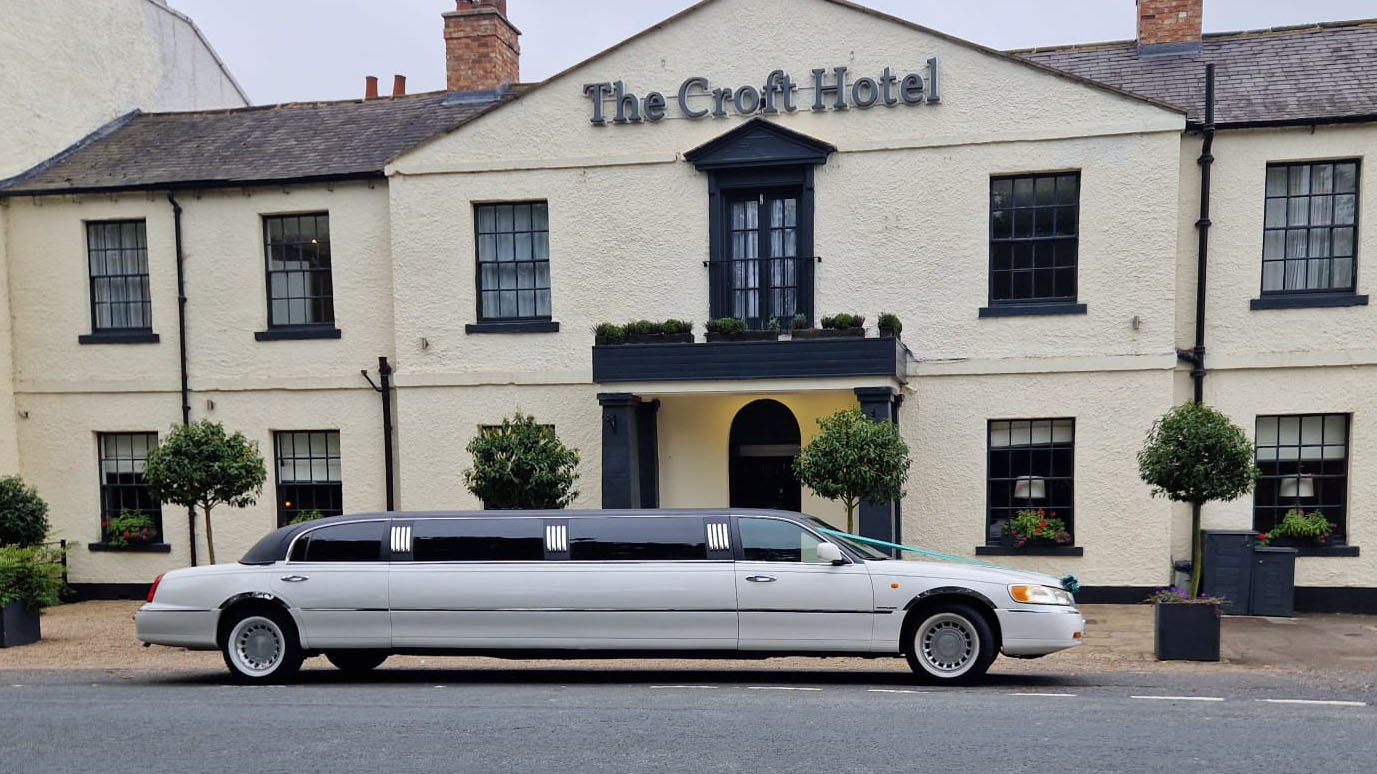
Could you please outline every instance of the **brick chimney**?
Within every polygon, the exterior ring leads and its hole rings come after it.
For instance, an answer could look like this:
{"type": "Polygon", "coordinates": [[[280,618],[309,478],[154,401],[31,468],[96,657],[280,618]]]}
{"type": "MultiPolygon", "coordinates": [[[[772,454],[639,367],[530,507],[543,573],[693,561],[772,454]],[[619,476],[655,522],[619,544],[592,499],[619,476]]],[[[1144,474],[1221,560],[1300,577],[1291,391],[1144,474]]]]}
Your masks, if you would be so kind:
{"type": "Polygon", "coordinates": [[[447,89],[451,92],[482,91],[495,90],[519,80],[519,32],[506,17],[507,0],[457,0],[457,10],[444,13],[447,66],[447,89]]]}
{"type": "Polygon", "coordinates": [[[1203,0],[1136,0],[1138,16],[1137,33],[1138,52],[1140,57],[1162,56],[1199,53],[1202,49],[1203,0]]]}

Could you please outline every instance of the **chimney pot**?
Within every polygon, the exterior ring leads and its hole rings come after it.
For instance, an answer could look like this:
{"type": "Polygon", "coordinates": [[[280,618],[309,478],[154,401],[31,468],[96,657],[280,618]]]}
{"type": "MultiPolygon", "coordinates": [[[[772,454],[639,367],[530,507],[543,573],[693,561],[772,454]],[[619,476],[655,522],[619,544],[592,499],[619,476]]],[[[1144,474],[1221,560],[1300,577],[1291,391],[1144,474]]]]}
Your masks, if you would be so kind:
{"type": "Polygon", "coordinates": [[[452,92],[496,90],[519,80],[520,32],[507,18],[507,0],[456,0],[456,10],[444,14],[447,67],[447,89],[452,92]]]}
{"type": "Polygon", "coordinates": [[[377,99],[379,95],[378,92],[378,77],[369,75],[371,76],[366,76],[365,99],[370,100],[377,99]]]}
{"type": "Polygon", "coordinates": [[[406,95],[406,76],[398,74],[394,76],[394,80],[392,96],[395,97],[401,97],[406,95]]]}
{"type": "Polygon", "coordinates": [[[1202,49],[1203,9],[1204,0],[1136,0],[1138,20],[1137,25],[1137,48],[1140,57],[1145,57],[1200,53],[1202,49]]]}

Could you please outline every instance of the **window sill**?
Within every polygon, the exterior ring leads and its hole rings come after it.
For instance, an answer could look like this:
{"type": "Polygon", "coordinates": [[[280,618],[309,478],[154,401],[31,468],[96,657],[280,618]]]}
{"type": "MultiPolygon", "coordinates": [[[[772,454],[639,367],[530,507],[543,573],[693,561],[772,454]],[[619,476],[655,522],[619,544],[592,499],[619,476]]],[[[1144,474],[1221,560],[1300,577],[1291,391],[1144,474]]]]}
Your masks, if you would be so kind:
{"type": "Polygon", "coordinates": [[[265,331],[255,332],[255,340],[260,341],[277,341],[300,340],[329,339],[341,339],[341,330],[332,326],[312,326],[310,327],[295,327],[271,328],[265,331]]]}
{"type": "Polygon", "coordinates": [[[467,324],[464,329],[466,334],[506,333],[554,333],[560,331],[560,325],[557,321],[543,320],[534,320],[532,321],[498,321],[467,324]]]}
{"type": "Polygon", "coordinates": [[[1257,310],[1312,308],[1327,308],[1369,305],[1368,296],[1348,293],[1326,294],[1289,294],[1267,295],[1251,300],[1250,309],[1257,310]]]}
{"type": "Polygon", "coordinates": [[[151,344],[160,342],[159,334],[149,331],[107,331],[83,335],[79,335],[79,344],[86,345],[119,344],[151,344]]]}
{"type": "Polygon", "coordinates": [[[975,551],[976,556],[1018,556],[1022,555],[1043,556],[1082,556],[1084,552],[1083,546],[1032,546],[1021,548],[1015,548],[1011,546],[976,546],[975,551]]]}
{"type": "Polygon", "coordinates": [[[1080,315],[1087,314],[1087,306],[1082,303],[1049,303],[1045,304],[1017,304],[988,306],[979,309],[979,318],[997,317],[1069,315],[1080,315]]]}
{"type": "Polygon", "coordinates": [[[1311,546],[1295,547],[1297,551],[1297,557],[1359,557],[1359,546],[1337,545],[1328,545],[1326,546],[1311,546]]]}
{"type": "Polygon", "coordinates": [[[131,553],[170,553],[172,545],[164,543],[136,544],[118,546],[99,542],[88,544],[88,550],[94,552],[131,553]]]}

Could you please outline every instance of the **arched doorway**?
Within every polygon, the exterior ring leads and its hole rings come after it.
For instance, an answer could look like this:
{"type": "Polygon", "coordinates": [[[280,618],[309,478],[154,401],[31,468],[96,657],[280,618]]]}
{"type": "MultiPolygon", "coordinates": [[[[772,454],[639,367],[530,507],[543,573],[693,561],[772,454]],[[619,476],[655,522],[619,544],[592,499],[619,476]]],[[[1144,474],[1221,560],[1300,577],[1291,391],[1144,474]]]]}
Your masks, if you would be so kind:
{"type": "Polygon", "coordinates": [[[778,401],[765,399],[752,402],[739,410],[732,423],[729,440],[730,507],[771,508],[798,511],[801,507],[801,488],[792,471],[792,460],[800,451],[801,436],[798,423],[790,409],[778,401]]]}

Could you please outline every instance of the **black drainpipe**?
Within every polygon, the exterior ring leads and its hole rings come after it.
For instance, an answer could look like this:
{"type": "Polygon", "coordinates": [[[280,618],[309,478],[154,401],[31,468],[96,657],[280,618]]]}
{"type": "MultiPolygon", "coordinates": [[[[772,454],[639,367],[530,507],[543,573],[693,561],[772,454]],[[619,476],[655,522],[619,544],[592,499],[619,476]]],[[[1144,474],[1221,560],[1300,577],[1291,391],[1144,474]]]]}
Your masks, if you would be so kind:
{"type": "Polygon", "coordinates": [[[385,494],[387,512],[395,510],[394,452],[393,447],[392,394],[391,376],[393,372],[387,357],[381,356],[379,360],[379,371],[380,379],[378,384],[374,384],[367,370],[360,371],[373,389],[381,394],[382,404],[384,454],[385,494]]]}
{"type": "MultiPolygon", "coordinates": [[[[184,426],[190,424],[189,380],[187,356],[186,315],[187,298],[185,288],[183,234],[182,219],[183,209],[176,199],[174,193],[169,190],[167,198],[173,209],[174,219],[175,247],[178,305],[179,357],[181,386],[180,393],[182,422],[184,426]]],[[[196,532],[195,527],[196,515],[194,507],[188,507],[188,516],[190,555],[190,566],[197,566],[196,532]]]]}
{"type": "Polygon", "coordinates": [[[1214,110],[1215,104],[1215,64],[1206,64],[1205,120],[1202,133],[1203,139],[1202,150],[1197,162],[1201,168],[1200,189],[1200,213],[1196,225],[1198,236],[1198,263],[1197,267],[1195,337],[1193,350],[1177,350],[1178,358],[1194,365],[1191,374],[1194,384],[1194,403],[1203,403],[1203,389],[1206,372],[1205,364],[1206,350],[1204,341],[1206,316],[1206,298],[1209,230],[1211,225],[1210,212],[1211,174],[1213,161],[1212,148],[1215,132],[1214,110]]]}

